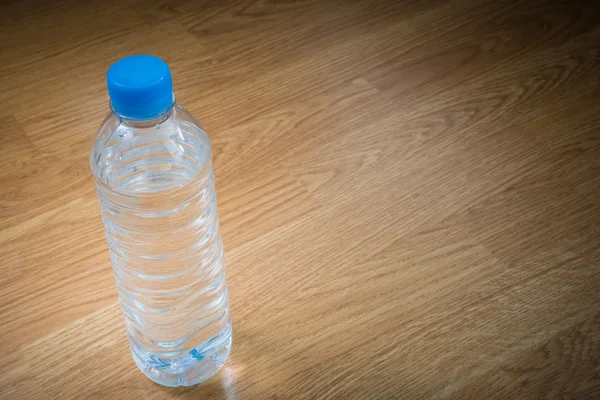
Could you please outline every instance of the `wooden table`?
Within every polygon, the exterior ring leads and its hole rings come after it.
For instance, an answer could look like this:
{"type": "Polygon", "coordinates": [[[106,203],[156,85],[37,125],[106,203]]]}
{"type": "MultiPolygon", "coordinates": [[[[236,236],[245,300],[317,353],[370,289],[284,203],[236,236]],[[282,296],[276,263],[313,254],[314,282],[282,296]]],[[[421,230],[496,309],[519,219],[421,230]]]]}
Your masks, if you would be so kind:
{"type": "Polygon", "coordinates": [[[46,2],[29,0],[6,2],[0,7],[0,399],[140,398],[311,399],[599,399],[600,393],[600,13],[592,0],[277,1],[106,0],[46,2]],[[133,364],[120,312],[88,157],[96,130],[108,111],[104,74],[113,61],[138,52],[162,56],[171,66],[179,102],[201,119],[211,136],[223,237],[225,242],[234,336],[233,350],[223,370],[208,382],[192,388],[163,388],[146,379],[133,364]]]}

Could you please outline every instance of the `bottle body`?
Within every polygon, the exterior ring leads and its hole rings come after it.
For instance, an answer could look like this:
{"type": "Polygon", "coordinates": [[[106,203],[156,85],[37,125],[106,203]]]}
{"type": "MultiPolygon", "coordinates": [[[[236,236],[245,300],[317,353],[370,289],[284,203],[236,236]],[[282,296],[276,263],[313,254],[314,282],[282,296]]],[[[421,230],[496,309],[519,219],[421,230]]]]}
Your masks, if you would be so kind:
{"type": "Polygon", "coordinates": [[[180,106],[174,106],[162,115],[150,120],[125,120],[114,114],[107,118],[98,133],[90,160],[96,183],[117,288],[134,359],[140,370],[155,382],[168,386],[193,385],[209,378],[223,365],[231,346],[231,331],[222,241],[220,235],[209,138],[192,116],[180,106]]]}

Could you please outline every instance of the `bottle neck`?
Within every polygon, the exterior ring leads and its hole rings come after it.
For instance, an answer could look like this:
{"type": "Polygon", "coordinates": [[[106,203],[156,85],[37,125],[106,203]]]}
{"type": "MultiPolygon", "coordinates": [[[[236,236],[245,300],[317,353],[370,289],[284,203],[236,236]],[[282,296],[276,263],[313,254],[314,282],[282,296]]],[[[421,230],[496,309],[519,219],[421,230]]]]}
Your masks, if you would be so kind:
{"type": "Polygon", "coordinates": [[[146,120],[126,119],[128,118],[121,117],[121,121],[126,125],[136,128],[148,128],[162,123],[168,119],[172,115],[174,106],[172,106],[162,114],[154,118],[146,120]]]}

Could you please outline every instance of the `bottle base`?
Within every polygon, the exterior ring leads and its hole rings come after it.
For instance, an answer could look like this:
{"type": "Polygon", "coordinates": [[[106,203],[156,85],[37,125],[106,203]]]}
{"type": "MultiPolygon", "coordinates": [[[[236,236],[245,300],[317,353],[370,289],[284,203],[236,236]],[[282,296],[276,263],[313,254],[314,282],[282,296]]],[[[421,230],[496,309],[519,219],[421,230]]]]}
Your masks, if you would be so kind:
{"type": "Polygon", "coordinates": [[[232,341],[231,322],[229,322],[225,329],[215,336],[189,352],[183,357],[176,359],[161,359],[152,355],[131,339],[131,350],[134,361],[140,370],[151,380],[161,385],[170,387],[187,386],[192,386],[207,380],[216,374],[224,364],[230,352],[232,341]]]}

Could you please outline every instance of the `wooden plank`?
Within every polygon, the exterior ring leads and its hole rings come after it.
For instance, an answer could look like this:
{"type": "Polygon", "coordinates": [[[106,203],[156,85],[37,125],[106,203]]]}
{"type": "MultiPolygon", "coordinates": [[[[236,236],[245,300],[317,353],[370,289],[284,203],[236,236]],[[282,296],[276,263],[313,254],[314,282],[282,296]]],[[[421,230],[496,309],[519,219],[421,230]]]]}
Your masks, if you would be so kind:
{"type": "Polygon", "coordinates": [[[599,396],[600,181],[600,11],[595,1],[581,0],[274,1],[108,0],[42,2],[22,0],[0,4],[0,398],[44,398],[437,399],[481,399],[594,398],[599,396]],[[200,119],[211,138],[234,333],[232,352],[223,370],[207,382],[191,388],[163,388],[151,382],[137,369],[130,355],[88,159],[97,127],[109,111],[104,79],[107,68],[117,58],[136,53],[156,54],[171,64],[178,101],[200,119]]]}

